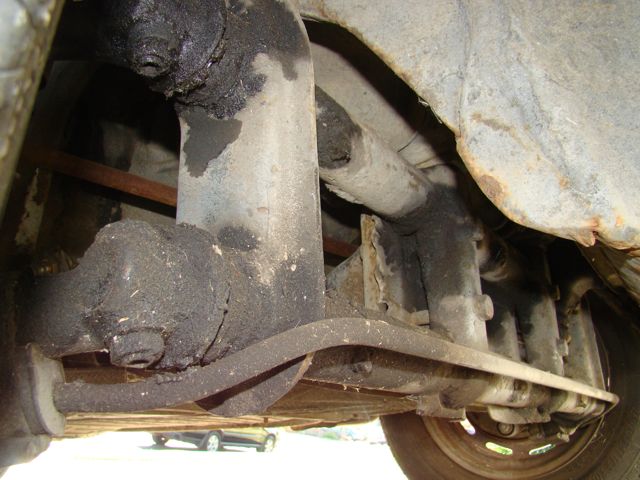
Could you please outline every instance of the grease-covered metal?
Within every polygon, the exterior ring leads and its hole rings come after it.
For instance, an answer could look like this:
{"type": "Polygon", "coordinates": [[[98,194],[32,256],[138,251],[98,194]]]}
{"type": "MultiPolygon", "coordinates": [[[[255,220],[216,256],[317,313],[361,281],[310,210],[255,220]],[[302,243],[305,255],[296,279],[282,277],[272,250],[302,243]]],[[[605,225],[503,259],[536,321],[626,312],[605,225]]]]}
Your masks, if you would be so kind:
{"type": "Polygon", "coordinates": [[[99,6],[98,55],[113,62],[130,68],[147,79],[153,89],[163,92],[167,96],[185,94],[203,85],[209,76],[208,69],[221,58],[224,49],[223,37],[227,21],[227,11],[224,0],[193,1],[161,0],[148,1],[132,0],[110,0],[101,2],[99,6]]]}
{"type": "MultiPolygon", "coordinates": [[[[481,232],[460,194],[454,172],[447,166],[432,167],[424,173],[408,163],[368,131],[352,121],[347,112],[318,88],[318,116],[320,151],[320,174],[328,187],[344,198],[357,203],[361,203],[384,216],[395,220],[400,230],[414,232],[427,300],[431,327],[447,335],[459,343],[484,350],[488,349],[485,322],[493,317],[493,306],[490,298],[482,294],[475,241],[481,239],[481,232]]],[[[370,254],[363,257],[365,269],[365,288],[365,299],[369,298],[369,309],[378,304],[380,278],[371,278],[374,268],[367,269],[370,254]]],[[[404,303],[385,299],[391,315],[400,311],[396,306],[404,303]]],[[[397,288],[396,298],[410,291],[409,285],[420,282],[404,282],[403,288],[397,288]]],[[[368,242],[364,242],[363,253],[374,252],[368,242]]],[[[393,276],[387,275],[386,282],[393,276]]]]}
{"type": "MultiPolygon", "coordinates": [[[[175,98],[181,126],[180,169],[178,187],[177,221],[202,228],[217,237],[220,254],[238,266],[237,274],[248,279],[251,287],[234,289],[230,297],[231,308],[204,360],[212,361],[300,322],[310,322],[322,318],[324,285],[313,92],[314,80],[307,36],[298,14],[288,2],[261,0],[246,2],[241,0],[196,2],[122,0],[107,4],[100,49],[108,59],[126,65],[148,78],[151,87],[175,98]],[[122,8],[131,13],[123,17],[122,8]]],[[[218,413],[236,415],[263,410],[290,389],[305,365],[296,365],[260,386],[239,393],[236,399],[219,399],[218,413]]]]}
{"type": "Polygon", "coordinates": [[[114,365],[142,368],[152,365],[167,368],[183,368],[200,362],[216,337],[224,316],[229,296],[229,282],[223,275],[226,271],[222,257],[214,252],[215,242],[209,233],[187,226],[154,226],[138,221],[123,221],[103,227],[77,268],[54,276],[38,278],[23,299],[21,336],[24,342],[35,341],[47,355],[53,357],[109,349],[114,365]]]}
{"type": "Polygon", "coordinates": [[[352,120],[348,113],[328,95],[317,87],[316,93],[318,136],[318,152],[321,178],[326,182],[328,188],[339,196],[351,202],[362,204],[388,218],[401,218],[414,212],[426,203],[430,190],[430,184],[421,172],[405,160],[394,150],[368,129],[352,120]]]}

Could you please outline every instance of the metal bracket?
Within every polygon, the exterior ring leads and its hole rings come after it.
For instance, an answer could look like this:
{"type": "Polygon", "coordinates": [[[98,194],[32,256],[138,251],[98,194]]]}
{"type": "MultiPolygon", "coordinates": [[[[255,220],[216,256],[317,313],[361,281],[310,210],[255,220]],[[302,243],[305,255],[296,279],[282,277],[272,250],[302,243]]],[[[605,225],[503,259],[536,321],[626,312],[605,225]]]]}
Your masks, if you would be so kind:
{"type": "Polygon", "coordinates": [[[30,344],[18,351],[18,359],[17,366],[26,381],[21,382],[20,393],[22,404],[22,409],[32,434],[44,434],[54,436],[60,436],[64,433],[65,423],[65,416],[58,411],[54,403],[54,390],[56,386],[64,383],[64,376],[62,364],[58,361],[47,358],[41,352],[37,346],[30,344]]]}
{"type": "Polygon", "coordinates": [[[488,412],[491,419],[497,422],[507,424],[519,425],[537,423],[547,423],[551,421],[550,413],[545,410],[534,408],[512,408],[490,405],[488,408],[488,412]]]}
{"type": "Polygon", "coordinates": [[[429,324],[429,312],[426,305],[419,272],[417,268],[417,256],[414,262],[408,261],[406,257],[411,255],[411,246],[397,235],[389,224],[376,216],[362,215],[361,220],[362,243],[361,250],[364,290],[364,304],[366,308],[376,311],[380,311],[404,323],[417,326],[425,326],[429,324]]]}
{"type": "Polygon", "coordinates": [[[361,318],[333,318],[314,322],[291,329],[261,341],[204,367],[196,367],[174,375],[166,374],[133,384],[117,385],[64,384],[56,392],[56,406],[63,412],[112,412],[133,411],[164,407],[201,399],[229,389],[309,353],[333,347],[357,345],[383,349],[421,358],[460,366],[513,378],[551,388],[580,394],[615,405],[619,400],[616,395],[570,379],[539,370],[526,364],[512,361],[491,353],[477,350],[450,342],[416,327],[394,325],[386,321],[361,318]]]}
{"type": "Polygon", "coordinates": [[[435,417],[448,419],[452,421],[463,421],[466,417],[466,413],[464,408],[451,408],[443,404],[440,394],[433,394],[416,397],[412,397],[417,401],[416,413],[421,416],[430,417],[435,417]]]}

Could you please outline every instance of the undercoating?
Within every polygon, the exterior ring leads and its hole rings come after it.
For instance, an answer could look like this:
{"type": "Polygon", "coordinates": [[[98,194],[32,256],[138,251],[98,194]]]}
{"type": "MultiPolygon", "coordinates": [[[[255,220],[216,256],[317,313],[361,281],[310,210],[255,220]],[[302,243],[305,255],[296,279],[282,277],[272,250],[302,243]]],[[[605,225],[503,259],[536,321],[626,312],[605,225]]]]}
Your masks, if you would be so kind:
{"type": "MultiPolygon", "coordinates": [[[[311,226],[301,235],[274,225],[297,209],[303,210],[313,224],[308,201],[287,202],[280,200],[281,206],[269,200],[258,204],[253,220],[228,222],[221,210],[228,210],[222,192],[217,202],[202,198],[198,181],[202,181],[207,191],[218,190],[208,179],[211,173],[207,170],[215,159],[219,168],[228,167],[221,178],[229,177],[232,186],[239,173],[232,157],[228,166],[221,154],[247,136],[248,124],[234,117],[246,107],[248,100],[264,90],[272,74],[257,66],[264,56],[280,68],[286,92],[289,83],[298,85],[301,92],[306,88],[309,54],[308,39],[297,14],[286,2],[237,0],[205,2],[168,2],[149,0],[124,0],[117,2],[103,2],[98,51],[103,59],[128,67],[145,77],[151,88],[173,98],[175,108],[180,118],[183,142],[181,154],[186,172],[180,174],[179,188],[178,203],[178,220],[204,228],[216,236],[216,253],[229,267],[221,272],[233,285],[228,312],[215,344],[208,349],[205,362],[242,348],[254,341],[272,335],[306,311],[311,322],[321,316],[322,267],[319,241],[317,257],[313,243],[311,226]],[[200,202],[209,210],[206,223],[185,212],[185,205],[200,202]],[[264,241],[265,236],[279,236],[279,242],[289,245],[277,248],[272,240],[264,241]],[[305,70],[301,81],[297,69],[303,61],[305,70]],[[260,318],[265,322],[257,328],[260,318]],[[277,259],[284,252],[284,260],[277,259]]],[[[295,168],[296,182],[305,183],[311,178],[311,170],[306,164],[295,168]]],[[[279,174],[272,171],[270,183],[289,182],[293,173],[279,174]]],[[[264,194],[264,185],[255,185],[249,181],[246,185],[249,196],[255,188],[260,203],[264,194]]],[[[263,392],[256,411],[275,394],[263,392]]],[[[304,134],[302,140],[291,147],[297,152],[306,147],[304,134]]],[[[298,379],[295,374],[286,376],[289,383],[298,379]]],[[[138,336],[132,342],[142,342],[138,336]]]]}
{"type": "Polygon", "coordinates": [[[222,40],[225,30],[227,13],[224,0],[209,0],[205,1],[191,0],[105,0],[98,3],[97,53],[100,58],[130,68],[147,78],[152,89],[162,92],[167,96],[192,90],[205,82],[208,76],[207,67],[221,57],[224,44],[222,40]]]}
{"type": "Polygon", "coordinates": [[[286,262],[275,267],[274,275],[269,285],[260,281],[258,271],[251,263],[229,253],[229,249],[223,248],[223,253],[228,259],[226,263],[227,269],[225,276],[231,286],[225,320],[214,343],[203,358],[206,364],[280,332],[285,326],[290,324],[292,319],[298,318],[297,323],[304,323],[314,320],[312,316],[315,310],[309,290],[308,278],[314,271],[313,265],[309,265],[303,258],[298,259],[295,270],[286,262]],[[307,297],[310,304],[305,308],[307,297]],[[278,288],[274,289],[275,284],[278,288]]]}
{"type": "Polygon", "coordinates": [[[261,74],[256,73],[253,67],[253,60],[260,54],[265,54],[281,65],[283,74],[287,80],[291,81],[297,78],[295,63],[297,59],[308,56],[308,42],[302,30],[298,27],[297,18],[285,2],[275,2],[268,0],[255,0],[248,2],[241,0],[230,0],[227,5],[227,25],[223,39],[225,51],[221,59],[209,67],[206,82],[186,95],[177,96],[178,111],[189,106],[202,106],[218,118],[230,118],[245,107],[247,98],[262,90],[266,78],[261,74]]]}
{"type": "Polygon", "coordinates": [[[217,119],[210,117],[204,109],[195,107],[182,111],[182,116],[190,126],[190,129],[197,130],[208,128],[215,129],[215,134],[207,136],[199,136],[197,141],[189,141],[185,142],[184,147],[185,164],[190,175],[194,177],[201,177],[207,169],[211,158],[217,158],[225,149],[230,144],[237,140],[241,132],[242,126],[242,121],[235,119],[217,119]]]}
{"type": "Polygon", "coordinates": [[[245,107],[247,98],[262,90],[267,77],[254,71],[253,62],[257,55],[264,54],[280,63],[285,79],[294,80],[297,76],[295,65],[296,59],[308,55],[308,45],[304,34],[297,26],[296,18],[285,2],[274,2],[267,0],[255,0],[248,2],[241,0],[173,1],[147,0],[120,0],[102,2],[98,44],[99,57],[130,68],[146,77],[151,88],[175,99],[178,113],[193,106],[200,106],[219,119],[230,118],[245,107]],[[145,61],[154,64],[155,70],[151,73],[145,61]]]}
{"type": "Polygon", "coordinates": [[[49,356],[56,357],[67,354],[117,348],[134,349],[129,352],[136,354],[141,332],[151,339],[160,338],[160,350],[155,350],[153,362],[158,368],[183,368],[200,362],[215,338],[223,320],[229,294],[229,283],[221,272],[225,272],[224,260],[213,251],[214,240],[209,233],[189,226],[154,226],[138,221],[122,221],[105,226],[98,234],[94,243],[74,270],[49,277],[39,277],[24,295],[21,312],[24,327],[21,331],[22,342],[36,341],[49,356]],[[119,345],[116,340],[129,338],[131,345],[119,345]]]}
{"type": "Polygon", "coordinates": [[[360,204],[388,218],[404,219],[423,207],[428,200],[430,185],[423,173],[404,159],[375,133],[354,121],[343,107],[316,86],[316,123],[318,131],[318,155],[320,176],[328,190],[351,203],[360,204]]]}
{"type": "MultiPolygon", "coordinates": [[[[267,285],[261,280],[260,269],[251,262],[251,251],[246,245],[247,230],[226,228],[224,242],[220,238],[217,244],[227,261],[225,274],[231,287],[224,321],[214,342],[203,357],[203,364],[209,364],[292,327],[316,320],[318,310],[317,299],[309,286],[309,278],[316,278],[317,270],[313,261],[303,255],[290,262],[283,262],[272,267],[272,277],[267,285]],[[233,245],[241,246],[235,249],[233,245]]],[[[293,387],[301,378],[306,366],[293,362],[234,388],[203,400],[199,404],[217,414],[231,417],[264,410],[293,387]]]]}
{"type": "Polygon", "coordinates": [[[361,134],[361,130],[344,109],[320,88],[316,85],[315,89],[316,109],[316,123],[318,150],[318,162],[320,167],[329,169],[341,167],[350,161],[353,137],[361,134]]]}
{"type": "Polygon", "coordinates": [[[429,203],[421,210],[420,227],[416,234],[417,247],[430,317],[430,325],[432,329],[445,333],[457,343],[488,351],[488,343],[485,322],[493,317],[493,306],[488,296],[482,294],[476,244],[482,237],[480,226],[457,191],[455,174],[449,167],[436,166],[426,172],[432,184],[432,193],[429,198],[429,203]],[[455,258],[455,262],[451,262],[450,258],[455,258]]]}
{"type": "MultiPolygon", "coordinates": [[[[324,285],[317,169],[312,67],[308,42],[302,22],[288,2],[229,2],[224,54],[220,61],[211,65],[207,82],[190,93],[178,97],[176,108],[180,117],[182,142],[178,191],[177,221],[193,224],[214,234],[220,252],[229,266],[229,276],[232,287],[228,311],[216,341],[206,356],[206,361],[219,358],[293,326],[322,318],[324,285]]],[[[243,389],[235,389],[231,398],[220,398],[215,412],[232,415],[262,411],[290,389],[307,366],[299,361],[256,385],[243,385],[243,389]]]]}

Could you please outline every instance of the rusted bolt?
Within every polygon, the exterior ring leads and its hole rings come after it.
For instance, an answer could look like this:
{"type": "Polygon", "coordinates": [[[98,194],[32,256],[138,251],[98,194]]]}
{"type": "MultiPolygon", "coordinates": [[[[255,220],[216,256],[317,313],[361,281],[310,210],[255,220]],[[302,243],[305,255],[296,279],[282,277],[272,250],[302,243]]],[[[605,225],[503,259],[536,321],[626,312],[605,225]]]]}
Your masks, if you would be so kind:
{"type": "Polygon", "coordinates": [[[145,55],[142,55],[135,59],[135,63],[134,63],[137,73],[148,78],[154,78],[160,76],[168,70],[168,64],[167,59],[159,55],[150,53],[145,55]]]}
{"type": "Polygon", "coordinates": [[[137,73],[147,78],[151,79],[159,77],[169,72],[176,64],[178,60],[178,41],[175,37],[174,26],[161,22],[150,25],[142,25],[134,29],[130,32],[129,43],[129,52],[131,67],[137,73]]]}
{"type": "Polygon", "coordinates": [[[152,331],[141,331],[137,332],[133,332],[122,335],[115,335],[109,342],[110,359],[112,364],[117,366],[135,368],[145,368],[159,360],[163,355],[165,346],[164,341],[161,335],[152,331]]]}
{"type": "Polygon", "coordinates": [[[172,58],[172,53],[166,40],[154,37],[149,37],[140,40],[142,46],[132,51],[131,60],[133,68],[138,74],[148,78],[156,78],[168,72],[175,61],[175,57],[172,58]]]}

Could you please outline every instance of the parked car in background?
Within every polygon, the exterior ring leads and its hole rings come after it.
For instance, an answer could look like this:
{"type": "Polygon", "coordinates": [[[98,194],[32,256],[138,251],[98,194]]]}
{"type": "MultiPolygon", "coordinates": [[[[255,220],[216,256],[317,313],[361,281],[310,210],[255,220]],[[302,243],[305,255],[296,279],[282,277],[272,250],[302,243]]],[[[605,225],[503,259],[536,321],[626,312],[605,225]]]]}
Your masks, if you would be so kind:
{"type": "Polygon", "coordinates": [[[156,445],[163,446],[170,440],[176,440],[191,443],[197,446],[200,450],[215,451],[221,450],[225,447],[245,447],[254,448],[259,452],[271,452],[275,447],[277,438],[276,435],[263,428],[244,428],[240,429],[234,429],[207,431],[167,432],[152,433],[153,440],[156,445]]]}

